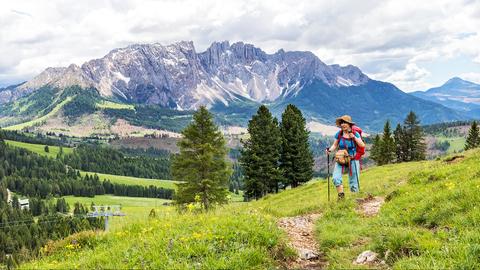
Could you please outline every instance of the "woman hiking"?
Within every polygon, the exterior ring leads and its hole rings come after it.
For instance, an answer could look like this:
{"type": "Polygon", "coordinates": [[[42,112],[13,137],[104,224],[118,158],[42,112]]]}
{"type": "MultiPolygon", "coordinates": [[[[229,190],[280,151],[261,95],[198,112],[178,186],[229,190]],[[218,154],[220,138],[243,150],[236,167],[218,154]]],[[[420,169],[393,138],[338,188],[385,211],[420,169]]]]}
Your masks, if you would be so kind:
{"type": "Polygon", "coordinates": [[[335,134],[335,140],[331,147],[326,149],[327,154],[334,151],[338,148],[339,149],[335,154],[335,164],[333,172],[333,184],[335,185],[339,199],[343,199],[345,195],[344,192],[344,188],[342,182],[342,175],[344,172],[348,172],[349,178],[349,186],[351,192],[359,192],[359,176],[360,164],[359,160],[360,158],[357,152],[357,147],[364,149],[365,145],[361,137],[361,131],[359,132],[353,129],[354,123],[349,115],[345,115],[336,119],[336,125],[342,129],[335,134]]]}

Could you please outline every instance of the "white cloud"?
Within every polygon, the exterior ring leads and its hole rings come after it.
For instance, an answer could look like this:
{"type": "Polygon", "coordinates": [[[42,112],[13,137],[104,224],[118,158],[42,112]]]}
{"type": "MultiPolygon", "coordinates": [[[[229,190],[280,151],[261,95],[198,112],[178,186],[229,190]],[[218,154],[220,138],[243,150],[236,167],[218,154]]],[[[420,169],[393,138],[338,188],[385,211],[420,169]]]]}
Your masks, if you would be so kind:
{"type": "Polygon", "coordinates": [[[71,63],[81,64],[89,59],[101,57],[112,49],[134,43],[160,42],[166,44],[182,40],[193,40],[198,51],[202,51],[214,41],[228,40],[249,42],[271,53],[281,48],[288,50],[309,50],[315,52],[325,63],[356,64],[372,78],[389,79],[403,90],[417,89],[428,84],[428,79],[433,75],[421,65],[438,58],[451,58],[463,54],[480,64],[480,4],[476,1],[457,1],[439,0],[435,1],[401,0],[328,1],[290,0],[239,1],[229,0],[169,0],[159,1],[147,0],[63,1],[59,0],[43,1],[12,1],[2,1],[0,13],[0,85],[31,78],[49,66],[66,66],[71,63]]]}
{"type": "Polygon", "coordinates": [[[375,74],[374,78],[378,80],[386,81],[392,83],[401,89],[427,89],[433,86],[423,81],[431,73],[424,68],[418,67],[416,63],[410,62],[403,69],[396,71],[392,72],[388,72],[375,74]]]}
{"type": "Polygon", "coordinates": [[[480,54],[472,60],[475,61],[473,62],[480,64],[480,54]]]}
{"type": "Polygon", "coordinates": [[[475,83],[480,84],[480,72],[469,72],[467,73],[463,73],[459,75],[459,77],[465,80],[470,81],[475,83]]]}

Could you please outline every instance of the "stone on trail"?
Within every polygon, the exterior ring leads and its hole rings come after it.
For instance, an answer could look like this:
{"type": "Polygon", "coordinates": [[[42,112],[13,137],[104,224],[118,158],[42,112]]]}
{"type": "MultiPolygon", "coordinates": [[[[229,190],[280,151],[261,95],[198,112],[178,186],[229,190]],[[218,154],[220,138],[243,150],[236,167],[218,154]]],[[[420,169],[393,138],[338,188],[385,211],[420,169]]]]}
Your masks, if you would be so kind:
{"type": "Polygon", "coordinates": [[[317,259],[319,255],[315,252],[309,249],[300,248],[298,249],[299,257],[303,260],[308,260],[317,259]]]}
{"type": "Polygon", "coordinates": [[[356,264],[365,264],[372,263],[376,261],[378,257],[378,254],[372,251],[368,250],[366,250],[360,254],[354,262],[356,264]]]}

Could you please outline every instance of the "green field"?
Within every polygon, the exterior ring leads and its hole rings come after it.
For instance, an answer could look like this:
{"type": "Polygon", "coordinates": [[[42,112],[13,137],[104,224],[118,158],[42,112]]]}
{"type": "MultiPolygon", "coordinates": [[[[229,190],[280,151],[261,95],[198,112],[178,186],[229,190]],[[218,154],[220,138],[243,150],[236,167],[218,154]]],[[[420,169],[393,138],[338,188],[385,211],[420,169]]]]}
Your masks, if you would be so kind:
{"type": "Polygon", "coordinates": [[[22,123],[14,125],[7,127],[3,128],[6,130],[21,130],[24,128],[30,127],[40,123],[46,120],[55,114],[66,104],[72,100],[75,96],[70,96],[58,104],[48,113],[40,117],[27,122],[22,123]]]}
{"type": "Polygon", "coordinates": [[[78,202],[89,207],[92,202],[96,205],[121,205],[121,211],[127,215],[123,217],[113,217],[110,221],[110,230],[114,231],[122,229],[125,226],[137,222],[143,222],[147,220],[151,210],[154,209],[157,216],[167,215],[173,211],[174,211],[173,207],[162,205],[166,202],[170,202],[170,200],[151,198],[118,196],[110,195],[97,195],[93,198],[85,197],[65,196],[63,197],[70,206],[71,211],[73,211],[74,203],[78,202]]]}
{"type": "MultiPolygon", "coordinates": [[[[314,212],[323,214],[315,225],[315,237],[330,269],[375,268],[408,269],[480,269],[480,230],[480,209],[475,203],[480,201],[480,150],[461,153],[466,157],[460,157],[453,161],[443,160],[412,162],[382,166],[363,170],[361,178],[361,192],[357,194],[346,193],[345,201],[337,202],[332,188],[332,202],[327,202],[327,183],[322,180],[314,180],[303,186],[266,197],[256,202],[231,204],[206,214],[187,213],[183,214],[173,212],[160,218],[130,225],[119,231],[94,237],[95,245],[72,251],[61,247],[53,255],[22,266],[24,268],[143,268],[180,269],[269,269],[278,268],[284,259],[292,256],[292,251],[286,247],[285,234],[277,228],[276,223],[279,217],[300,215],[314,212]],[[357,210],[358,206],[356,199],[365,198],[368,194],[384,197],[386,201],[378,215],[371,217],[365,216],[357,210]],[[377,252],[386,265],[357,266],[351,263],[365,249],[377,252]],[[110,260],[119,254],[126,260],[110,260]]],[[[75,237],[93,237],[80,235],[75,237]]]]}
{"type": "Polygon", "coordinates": [[[438,141],[442,142],[443,141],[447,141],[450,143],[450,147],[448,148],[447,153],[449,153],[460,152],[464,150],[466,139],[465,137],[451,137],[440,136],[436,137],[438,141]]]}
{"type": "MultiPolygon", "coordinates": [[[[35,144],[22,142],[7,140],[4,141],[9,145],[16,147],[24,148],[35,153],[53,158],[57,158],[56,157],[60,150],[60,147],[56,146],[48,146],[49,150],[49,152],[45,152],[45,145],[39,144],[35,144]]],[[[63,147],[63,151],[65,154],[69,154],[73,152],[73,148],[65,147],[63,147]]]]}
{"type": "MultiPolygon", "coordinates": [[[[100,173],[91,172],[87,172],[81,171],[81,175],[90,174],[90,175],[97,174],[101,180],[106,179],[110,180],[112,183],[116,183],[130,185],[136,185],[147,186],[153,185],[157,187],[162,187],[168,189],[176,189],[175,181],[154,179],[141,178],[128,176],[115,175],[100,173]]],[[[16,141],[6,140],[4,141],[9,145],[16,147],[24,148],[35,153],[53,158],[55,158],[59,152],[60,147],[56,146],[49,146],[49,152],[44,152],[45,145],[20,142],[16,141]]],[[[73,148],[63,147],[64,154],[69,154],[73,152],[73,148]]]]}
{"type": "Polygon", "coordinates": [[[115,175],[100,173],[91,172],[87,172],[81,171],[82,175],[88,174],[90,175],[97,174],[101,180],[107,179],[114,183],[129,185],[136,185],[147,186],[153,185],[157,187],[162,187],[168,189],[176,189],[175,181],[168,180],[152,179],[142,178],[127,176],[115,175]]]}
{"type": "Polygon", "coordinates": [[[92,201],[97,205],[122,205],[123,207],[142,208],[150,208],[150,207],[154,208],[162,206],[162,204],[166,202],[170,202],[170,200],[160,199],[154,198],[132,197],[121,196],[107,195],[97,195],[92,198],[87,197],[63,196],[69,204],[73,205],[73,203],[78,202],[90,205],[92,201]]]}
{"type": "Polygon", "coordinates": [[[134,105],[117,103],[103,100],[95,105],[99,108],[106,109],[106,108],[111,109],[124,109],[135,110],[135,107],[133,106],[134,105]]]}
{"type": "MultiPolygon", "coordinates": [[[[129,176],[115,175],[102,173],[79,171],[83,175],[87,174],[92,175],[97,174],[102,181],[105,179],[109,180],[113,183],[123,184],[128,185],[139,185],[149,187],[147,186],[153,185],[157,187],[162,187],[166,189],[176,189],[176,181],[168,180],[154,179],[142,178],[129,176]]],[[[45,145],[20,142],[17,141],[5,140],[6,143],[12,146],[24,148],[38,154],[47,156],[55,159],[59,151],[60,147],[56,146],[49,146],[49,152],[47,153],[44,149],[45,145]]],[[[231,199],[233,201],[243,201],[243,197],[242,193],[238,194],[230,193],[231,199]]],[[[73,148],[63,147],[64,154],[69,154],[73,152],[73,148]]]]}

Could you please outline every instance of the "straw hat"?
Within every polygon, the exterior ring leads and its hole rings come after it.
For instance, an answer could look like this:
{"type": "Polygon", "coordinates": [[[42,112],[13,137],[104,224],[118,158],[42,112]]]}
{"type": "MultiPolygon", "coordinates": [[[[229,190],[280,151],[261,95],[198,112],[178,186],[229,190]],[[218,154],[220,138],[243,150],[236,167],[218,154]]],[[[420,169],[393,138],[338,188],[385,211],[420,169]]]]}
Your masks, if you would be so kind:
{"type": "Polygon", "coordinates": [[[343,121],[349,123],[351,125],[355,125],[355,124],[352,120],[351,116],[348,115],[344,115],[336,119],[336,126],[340,127],[340,122],[343,121]]]}

